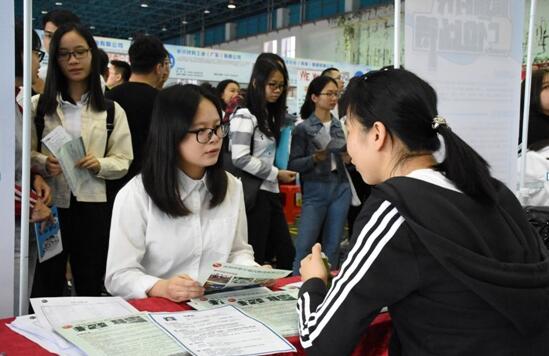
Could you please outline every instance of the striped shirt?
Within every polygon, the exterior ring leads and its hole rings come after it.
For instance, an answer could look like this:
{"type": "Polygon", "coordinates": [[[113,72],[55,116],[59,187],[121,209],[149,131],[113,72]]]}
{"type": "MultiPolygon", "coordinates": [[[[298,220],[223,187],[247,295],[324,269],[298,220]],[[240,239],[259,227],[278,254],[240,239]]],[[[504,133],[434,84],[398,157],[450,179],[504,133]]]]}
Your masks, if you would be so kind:
{"type": "Polygon", "coordinates": [[[257,118],[247,109],[240,109],[231,117],[230,124],[230,143],[231,155],[234,166],[246,172],[264,180],[259,189],[278,194],[279,190],[277,177],[278,173],[278,168],[274,166],[276,150],[276,143],[275,139],[266,135],[259,130],[257,118]],[[249,150],[253,139],[253,153],[249,150]]]}

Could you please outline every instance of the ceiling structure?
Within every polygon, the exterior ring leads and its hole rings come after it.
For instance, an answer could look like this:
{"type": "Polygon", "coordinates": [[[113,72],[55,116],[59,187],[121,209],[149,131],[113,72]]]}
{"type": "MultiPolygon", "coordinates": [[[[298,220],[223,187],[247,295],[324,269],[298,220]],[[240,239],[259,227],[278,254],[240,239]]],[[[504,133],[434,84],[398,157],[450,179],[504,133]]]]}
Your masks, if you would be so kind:
{"type": "MultiPolygon", "coordinates": [[[[293,3],[299,3],[301,0],[211,0],[207,1],[187,0],[33,0],[33,7],[34,28],[42,28],[42,19],[43,13],[56,9],[67,9],[77,14],[85,25],[89,26],[95,36],[100,36],[118,38],[127,38],[134,37],[138,34],[148,34],[155,35],[164,40],[175,38],[190,33],[197,32],[204,28],[229,22],[256,14],[272,11],[277,8],[293,3]],[[227,6],[232,3],[237,7],[232,9],[227,6]]],[[[22,16],[22,1],[16,1],[16,16],[22,16]]]]}

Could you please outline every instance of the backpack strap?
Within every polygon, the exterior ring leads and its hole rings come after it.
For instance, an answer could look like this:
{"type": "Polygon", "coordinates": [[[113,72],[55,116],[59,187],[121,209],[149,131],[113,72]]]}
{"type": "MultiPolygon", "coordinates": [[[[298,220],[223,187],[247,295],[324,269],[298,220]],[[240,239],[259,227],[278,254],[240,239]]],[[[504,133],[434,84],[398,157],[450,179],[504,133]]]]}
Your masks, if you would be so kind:
{"type": "Polygon", "coordinates": [[[109,99],[105,98],[106,110],[107,111],[106,124],[107,138],[105,148],[105,155],[106,157],[108,147],[108,143],[111,135],[114,128],[114,124],[115,108],[114,101],[109,99]]]}
{"type": "MultiPolygon", "coordinates": [[[[45,126],[45,114],[42,103],[39,98],[36,110],[36,114],[34,118],[34,122],[36,130],[37,138],[37,152],[40,152],[42,143],[41,141],[43,133],[45,126]]],[[[106,110],[107,112],[106,123],[107,139],[105,149],[105,156],[107,151],[108,146],[108,142],[114,128],[114,122],[115,108],[114,101],[109,99],[105,98],[106,110]]]]}
{"type": "Polygon", "coordinates": [[[34,119],[34,123],[36,131],[37,137],[37,152],[41,152],[41,148],[42,144],[41,140],[43,135],[43,133],[45,126],[45,114],[42,102],[42,97],[40,96],[37,104],[36,113],[34,119]]]}

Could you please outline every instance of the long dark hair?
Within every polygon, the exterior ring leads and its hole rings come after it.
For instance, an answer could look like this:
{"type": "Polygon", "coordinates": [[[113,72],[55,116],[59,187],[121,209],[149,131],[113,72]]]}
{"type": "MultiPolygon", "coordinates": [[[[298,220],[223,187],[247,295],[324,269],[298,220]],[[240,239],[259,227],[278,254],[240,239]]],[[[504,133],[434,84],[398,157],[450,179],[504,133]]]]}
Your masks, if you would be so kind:
{"type": "Polygon", "coordinates": [[[97,45],[92,35],[88,29],[82,25],[73,23],[69,23],[58,28],[55,32],[51,41],[49,49],[49,60],[44,92],[40,97],[39,104],[45,114],[53,114],[58,106],[57,97],[58,93],[68,97],[68,83],[67,79],[63,74],[59,66],[57,59],[61,38],[68,32],[74,31],[84,38],[90,49],[89,55],[92,56],[90,73],[87,79],[87,87],[89,94],[88,107],[97,112],[101,112],[106,110],[106,105],[100,79],[99,62],[100,60],[97,45]]]}
{"type": "MultiPolygon", "coordinates": [[[[23,23],[18,20],[15,24],[14,32],[15,58],[15,77],[23,77],[23,50],[24,52],[23,44],[24,30],[23,23]]],[[[37,33],[34,29],[32,32],[32,44],[31,46],[33,51],[39,51],[41,48],[41,42],[37,33]]]]}
{"type": "Polygon", "coordinates": [[[218,96],[221,102],[222,109],[225,110],[227,105],[222,98],[223,95],[226,88],[229,84],[236,84],[240,89],[240,84],[234,80],[230,79],[226,79],[218,83],[216,90],[218,96]]]}
{"type": "MultiPolygon", "coordinates": [[[[529,149],[538,150],[548,145],[549,145],[549,116],[543,112],[541,104],[541,93],[545,76],[549,76],[549,69],[540,69],[532,72],[531,83],[530,109],[529,114],[528,133],[527,144],[529,149]]],[[[519,145],[522,141],[522,129],[524,102],[525,84],[524,80],[521,85],[521,98],[520,115],[519,138],[519,145]]]]}
{"type": "MultiPolygon", "coordinates": [[[[171,217],[186,216],[192,212],[181,202],[178,184],[179,160],[179,144],[185,137],[192,124],[201,100],[208,100],[215,106],[221,119],[221,110],[218,99],[208,91],[193,84],[181,85],[177,84],[169,87],[159,92],[154,103],[142,170],[142,179],[145,190],[159,209],[171,217]]],[[[210,202],[210,209],[222,203],[225,198],[227,189],[227,176],[222,167],[222,154],[215,165],[206,168],[206,186],[213,196],[210,202]]]]}
{"type": "Polygon", "coordinates": [[[257,59],[253,68],[246,97],[246,105],[249,110],[258,119],[258,129],[268,137],[273,137],[278,141],[280,130],[285,118],[288,78],[288,73],[284,62],[282,58],[272,53],[262,53],[257,59]],[[270,75],[278,70],[283,75],[285,88],[278,99],[275,103],[267,103],[265,96],[265,90],[270,75]]]}
{"type": "Polygon", "coordinates": [[[337,82],[333,79],[327,76],[320,76],[313,79],[309,85],[307,91],[306,97],[304,102],[300,110],[300,114],[301,118],[305,120],[310,117],[315,110],[315,104],[312,99],[313,94],[317,96],[323,91],[327,84],[331,82],[337,86],[337,82]]]}
{"type": "Polygon", "coordinates": [[[487,162],[473,149],[458,136],[447,125],[441,125],[437,129],[433,129],[433,119],[438,115],[437,108],[437,95],[433,88],[426,82],[413,73],[403,69],[385,68],[374,73],[368,73],[361,78],[350,82],[345,94],[344,102],[352,113],[366,129],[371,128],[376,121],[383,123],[391,137],[397,136],[409,151],[402,159],[424,153],[432,153],[440,149],[440,141],[436,133],[441,135],[445,143],[446,155],[445,160],[433,168],[443,172],[458,188],[466,194],[482,202],[492,204],[495,200],[495,191],[487,162]]]}

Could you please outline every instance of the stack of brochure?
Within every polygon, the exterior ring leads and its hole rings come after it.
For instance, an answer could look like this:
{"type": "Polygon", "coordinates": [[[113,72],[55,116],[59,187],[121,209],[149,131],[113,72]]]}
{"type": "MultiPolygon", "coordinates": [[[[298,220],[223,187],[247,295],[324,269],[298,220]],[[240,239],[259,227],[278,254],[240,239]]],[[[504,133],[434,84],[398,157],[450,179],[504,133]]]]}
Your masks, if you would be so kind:
{"type": "Polygon", "coordinates": [[[277,332],[286,337],[298,335],[298,316],[296,311],[297,297],[297,290],[279,291],[274,292],[265,287],[259,287],[248,289],[211,294],[198,298],[191,299],[188,305],[198,310],[206,310],[218,307],[224,305],[231,305],[236,307],[244,312],[269,326],[277,332]]]}
{"type": "Polygon", "coordinates": [[[27,315],[18,317],[11,323],[7,325],[11,330],[22,335],[41,346],[50,352],[62,355],[76,356],[85,355],[81,350],[55,332],[55,328],[67,323],[78,322],[84,320],[104,317],[128,315],[134,313],[139,313],[136,309],[120,297],[64,297],[62,298],[40,298],[32,299],[31,302],[36,313],[35,315],[27,315]]]}
{"type": "Polygon", "coordinates": [[[190,355],[206,356],[211,355],[262,355],[283,352],[295,352],[295,348],[282,336],[273,331],[270,327],[230,305],[202,311],[186,311],[171,313],[140,313],[125,301],[118,297],[86,298],[73,297],[69,298],[44,298],[32,299],[31,303],[38,314],[18,318],[7,326],[54,353],[73,356],[88,355],[126,355],[130,356],[149,355],[161,356],[190,355]]]}
{"type": "Polygon", "coordinates": [[[222,291],[191,300],[188,304],[198,310],[172,313],[141,313],[120,297],[97,297],[33,298],[31,302],[36,314],[17,318],[8,327],[54,353],[71,356],[90,355],[156,355],[259,355],[284,352],[295,352],[295,348],[283,337],[297,335],[298,322],[296,312],[297,288],[274,292],[265,287],[251,287],[271,284],[274,280],[288,275],[290,271],[214,263],[210,271],[206,272],[202,282],[209,292],[222,291]]]}

